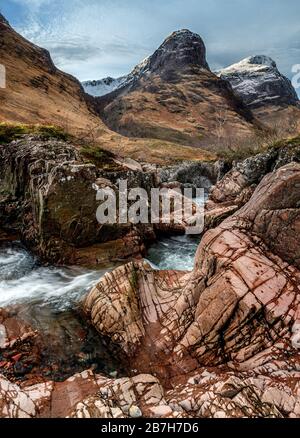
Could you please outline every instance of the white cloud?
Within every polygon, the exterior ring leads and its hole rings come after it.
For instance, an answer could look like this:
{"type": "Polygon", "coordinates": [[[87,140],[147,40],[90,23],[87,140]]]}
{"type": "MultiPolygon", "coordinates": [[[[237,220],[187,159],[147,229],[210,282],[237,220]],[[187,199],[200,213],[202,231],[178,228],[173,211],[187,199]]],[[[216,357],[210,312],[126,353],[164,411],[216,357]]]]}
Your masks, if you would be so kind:
{"type": "Polygon", "coordinates": [[[253,54],[266,54],[274,57],[279,67],[287,74],[292,65],[299,62],[299,37],[300,23],[299,25],[300,4],[298,0],[287,0],[289,8],[280,0],[251,0],[227,0],[226,7],[223,0],[164,0],[156,0],[73,0],[6,0],[19,3],[27,13],[27,18],[22,26],[17,29],[25,36],[34,42],[49,49],[58,66],[83,80],[97,78],[109,75],[114,76],[125,74],[137,63],[153,51],[171,31],[182,28],[189,28],[202,36],[207,46],[208,59],[212,67],[220,68],[253,54]]]}

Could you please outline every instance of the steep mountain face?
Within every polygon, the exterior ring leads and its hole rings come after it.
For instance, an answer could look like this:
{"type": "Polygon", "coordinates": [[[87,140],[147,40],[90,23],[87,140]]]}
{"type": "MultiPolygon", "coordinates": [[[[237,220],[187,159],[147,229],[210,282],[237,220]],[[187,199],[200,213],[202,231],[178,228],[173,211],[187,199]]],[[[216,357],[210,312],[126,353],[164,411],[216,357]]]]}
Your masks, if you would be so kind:
{"type": "MultiPolygon", "coordinates": [[[[200,160],[211,159],[215,156],[209,152],[179,145],[168,140],[161,142],[151,139],[131,138],[123,137],[116,132],[112,132],[102,120],[96,107],[96,103],[93,97],[86,94],[80,82],[73,77],[57,69],[53,63],[47,51],[33,44],[14,31],[5,18],[0,16],[0,63],[4,65],[6,70],[6,89],[0,89],[0,122],[26,123],[33,124],[54,124],[92,144],[99,144],[103,148],[122,156],[130,156],[135,159],[161,164],[170,163],[179,160],[200,160]]],[[[133,80],[143,68],[142,64],[130,75],[129,80],[133,80]]]]}
{"type": "Polygon", "coordinates": [[[80,82],[73,77],[57,69],[51,59],[49,52],[29,42],[12,29],[6,19],[1,15],[0,22],[0,55],[1,63],[6,67],[6,88],[0,90],[0,120],[24,123],[47,123],[56,124],[72,132],[83,130],[87,127],[101,127],[108,130],[93,110],[91,98],[85,94],[80,82]]]}
{"type": "Polygon", "coordinates": [[[6,20],[4,16],[0,13],[0,23],[2,23],[8,25],[9,25],[8,21],[6,20]]]}
{"type": "Polygon", "coordinates": [[[209,67],[206,61],[206,51],[205,46],[202,40],[198,35],[186,30],[181,30],[170,35],[153,55],[146,58],[140,63],[127,75],[117,78],[108,77],[100,80],[83,82],[82,84],[86,92],[94,96],[102,96],[120,88],[126,87],[134,83],[146,74],[153,73],[162,74],[168,71],[172,71],[176,69],[189,64],[193,64],[201,66],[209,71],[209,67]]]}
{"type": "Polygon", "coordinates": [[[217,73],[221,78],[229,81],[236,94],[240,97],[246,106],[253,109],[268,105],[296,105],[299,100],[297,95],[289,79],[284,76],[280,73],[274,60],[267,56],[262,55],[249,57],[220,71],[217,73]]]}
{"type": "Polygon", "coordinates": [[[122,85],[111,93],[97,99],[101,114],[109,127],[124,135],[131,137],[139,137],[160,139],[193,146],[218,147],[220,142],[224,146],[223,139],[240,139],[252,134],[255,121],[251,112],[247,110],[239,99],[233,92],[229,83],[221,79],[211,72],[207,63],[205,46],[200,36],[187,30],[181,30],[171,34],[154,53],[135,68],[122,85]]]}

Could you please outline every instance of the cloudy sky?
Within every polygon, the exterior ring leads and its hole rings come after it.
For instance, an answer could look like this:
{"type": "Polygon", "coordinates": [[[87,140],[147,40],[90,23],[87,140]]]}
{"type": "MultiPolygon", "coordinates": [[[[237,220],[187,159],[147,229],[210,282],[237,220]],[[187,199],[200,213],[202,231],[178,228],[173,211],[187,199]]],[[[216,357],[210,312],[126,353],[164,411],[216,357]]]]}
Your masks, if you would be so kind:
{"type": "Polygon", "coordinates": [[[0,10],[3,14],[17,30],[30,40],[50,51],[57,66],[83,80],[96,79],[108,76],[120,76],[128,72],[140,61],[154,51],[168,34],[177,29],[187,28],[201,35],[206,44],[208,61],[212,69],[219,69],[252,54],[265,54],[274,58],[282,72],[291,78],[291,69],[293,64],[300,64],[300,0],[137,0],[0,0],[0,10]]]}

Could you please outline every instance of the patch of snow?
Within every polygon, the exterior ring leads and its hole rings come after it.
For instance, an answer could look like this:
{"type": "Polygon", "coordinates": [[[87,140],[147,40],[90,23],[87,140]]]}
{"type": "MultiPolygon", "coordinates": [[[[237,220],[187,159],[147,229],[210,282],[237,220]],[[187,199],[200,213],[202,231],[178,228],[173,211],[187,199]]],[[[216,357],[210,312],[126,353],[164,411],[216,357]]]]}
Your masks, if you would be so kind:
{"type": "Polygon", "coordinates": [[[267,56],[263,55],[257,55],[255,56],[251,56],[244,59],[228,67],[223,69],[216,72],[219,75],[223,75],[241,73],[250,72],[248,73],[255,72],[264,72],[270,69],[277,69],[275,61],[271,58],[267,56]]]}
{"type": "Polygon", "coordinates": [[[99,97],[107,94],[122,86],[122,85],[126,80],[127,76],[123,76],[123,77],[116,78],[108,77],[100,80],[96,80],[86,81],[82,83],[84,89],[86,93],[90,94],[90,95],[99,97]]]}
{"type": "Polygon", "coordinates": [[[117,78],[108,77],[103,79],[98,80],[86,81],[82,83],[85,92],[93,96],[98,97],[106,95],[116,90],[129,85],[140,78],[144,74],[148,72],[149,66],[149,61],[150,57],[147,57],[137,65],[134,68],[129,74],[121,77],[117,78]]]}

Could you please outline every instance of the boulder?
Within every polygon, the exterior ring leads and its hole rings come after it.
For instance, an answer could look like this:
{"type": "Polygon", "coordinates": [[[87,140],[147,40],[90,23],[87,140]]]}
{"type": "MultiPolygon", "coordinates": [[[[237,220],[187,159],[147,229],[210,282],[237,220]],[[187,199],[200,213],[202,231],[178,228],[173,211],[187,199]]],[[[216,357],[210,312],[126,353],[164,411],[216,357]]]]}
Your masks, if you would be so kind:
{"type": "Polygon", "coordinates": [[[130,364],[140,372],[154,373],[166,382],[172,376],[179,376],[203,366],[213,366],[231,363],[238,367],[246,363],[251,368],[257,356],[280,342],[285,342],[289,351],[293,351],[294,328],[299,322],[300,309],[299,298],[300,273],[299,268],[299,238],[300,164],[292,163],[264,177],[247,204],[218,227],[205,233],[197,252],[194,270],[190,273],[171,271],[155,271],[143,262],[132,263],[107,274],[88,295],[84,303],[84,309],[98,331],[112,340],[127,356],[130,364]],[[275,239],[275,233],[279,233],[280,239],[275,239]]]}
{"type": "Polygon", "coordinates": [[[6,231],[19,233],[23,241],[43,259],[55,263],[80,264],[92,266],[134,256],[140,256],[145,249],[144,242],[155,237],[151,226],[143,225],[134,226],[130,223],[120,224],[99,224],[95,215],[100,202],[95,198],[100,187],[107,186],[117,191],[116,182],[120,179],[126,179],[129,187],[143,187],[148,190],[152,183],[152,175],[122,167],[109,156],[110,164],[109,172],[104,170],[107,163],[101,168],[85,161],[73,145],[57,140],[47,140],[35,137],[26,137],[1,147],[0,154],[1,165],[0,178],[0,217],[2,228],[6,231]]]}

